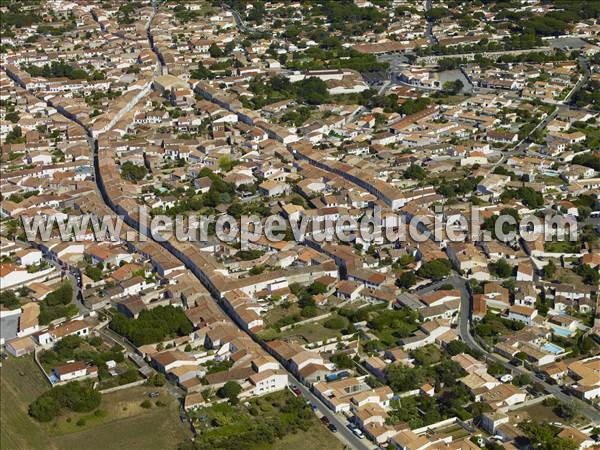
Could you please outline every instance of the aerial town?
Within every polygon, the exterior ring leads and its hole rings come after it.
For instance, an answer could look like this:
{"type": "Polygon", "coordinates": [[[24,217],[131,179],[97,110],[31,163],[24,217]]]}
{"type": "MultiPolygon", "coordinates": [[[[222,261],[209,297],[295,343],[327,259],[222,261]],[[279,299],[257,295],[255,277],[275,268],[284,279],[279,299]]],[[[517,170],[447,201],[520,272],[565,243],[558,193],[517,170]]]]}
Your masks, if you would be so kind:
{"type": "Polygon", "coordinates": [[[0,4],[0,383],[1,449],[450,450],[574,450],[600,447],[600,0],[3,0],[0,4]],[[211,216],[202,240],[162,234],[161,222],[188,220],[211,216]],[[280,240],[268,237],[275,221],[282,223],[280,240]],[[363,219],[383,226],[364,236],[363,219]],[[223,233],[236,231],[240,221],[241,239],[223,239],[223,233]],[[244,234],[244,218],[255,219],[244,234]]]}

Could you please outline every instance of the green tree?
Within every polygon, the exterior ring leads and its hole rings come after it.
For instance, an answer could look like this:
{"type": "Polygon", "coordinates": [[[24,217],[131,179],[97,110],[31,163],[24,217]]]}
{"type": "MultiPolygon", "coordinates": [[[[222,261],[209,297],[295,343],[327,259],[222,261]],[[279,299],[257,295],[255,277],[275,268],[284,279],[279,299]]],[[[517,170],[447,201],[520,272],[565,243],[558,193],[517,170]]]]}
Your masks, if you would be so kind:
{"type": "Polygon", "coordinates": [[[490,269],[497,277],[502,278],[507,278],[511,276],[512,272],[512,268],[505,259],[501,259],[496,262],[491,264],[490,265],[490,269]]]}
{"type": "Polygon", "coordinates": [[[419,276],[425,278],[429,278],[435,280],[439,280],[449,275],[451,271],[451,264],[447,259],[438,258],[427,262],[421,266],[418,272],[419,276]]]}
{"type": "Polygon", "coordinates": [[[551,280],[555,277],[557,269],[556,265],[552,259],[550,259],[543,269],[544,276],[547,280],[551,280]]]}
{"type": "Polygon", "coordinates": [[[217,43],[212,43],[209,49],[210,56],[213,58],[218,58],[224,56],[223,51],[215,44],[217,43]]]}
{"type": "Polygon", "coordinates": [[[411,287],[416,284],[416,277],[414,272],[412,271],[406,271],[401,273],[401,275],[397,278],[396,283],[395,283],[398,287],[407,289],[411,287]]]}
{"type": "Polygon", "coordinates": [[[7,309],[14,309],[20,306],[20,303],[14,291],[6,289],[2,289],[0,292],[0,304],[7,309]]]}
{"type": "Polygon", "coordinates": [[[241,391],[241,386],[237,383],[233,381],[227,381],[216,393],[222,398],[227,398],[232,405],[238,404],[238,396],[241,391]]]}
{"type": "Polygon", "coordinates": [[[144,179],[147,174],[147,169],[142,165],[135,164],[130,161],[126,161],[121,167],[121,174],[123,178],[129,181],[136,183],[144,179]]]}
{"type": "Polygon", "coordinates": [[[426,178],[426,171],[420,166],[413,164],[411,164],[405,171],[403,175],[405,179],[406,178],[416,180],[422,180],[426,178]]]}

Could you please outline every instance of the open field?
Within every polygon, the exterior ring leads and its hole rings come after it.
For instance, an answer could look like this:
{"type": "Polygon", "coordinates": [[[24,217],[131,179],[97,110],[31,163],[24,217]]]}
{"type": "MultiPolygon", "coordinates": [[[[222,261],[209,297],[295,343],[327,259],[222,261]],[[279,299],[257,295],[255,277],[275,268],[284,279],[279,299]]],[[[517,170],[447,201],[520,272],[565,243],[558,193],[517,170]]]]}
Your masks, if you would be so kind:
{"type": "Polygon", "coordinates": [[[110,448],[128,448],[161,449],[176,448],[177,444],[191,437],[191,433],[188,427],[179,421],[178,404],[177,400],[167,394],[166,390],[141,386],[104,395],[98,413],[66,413],[50,423],[38,423],[27,414],[28,406],[38,395],[50,388],[30,356],[18,359],[12,358],[4,362],[0,374],[2,390],[1,415],[2,426],[0,433],[2,449],[106,449],[110,442],[110,448]],[[141,408],[140,403],[147,398],[147,393],[151,390],[159,390],[162,394],[152,401],[153,406],[148,409],[141,408]],[[163,402],[166,406],[156,406],[157,399],[163,402]],[[83,426],[75,424],[83,418],[85,422],[83,426]]]}
{"type": "Polygon", "coordinates": [[[300,431],[294,434],[287,435],[282,439],[267,447],[272,450],[300,450],[313,449],[342,450],[344,446],[326,427],[319,422],[315,426],[314,428],[306,432],[300,431]]]}
{"type": "MultiPolygon", "coordinates": [[[[304,339],[304,342],[309,343],[317,341],[321,341],[327,339],[338,336],[342,334],[340,330],[326,328],[322,323],[332,317],[330,317],[322,321],[304,324],[292,328],[281,333],[282,338],[300,337],[304,339]]],[[[301,343],[302,339],[300,339],[301,343]]]]}

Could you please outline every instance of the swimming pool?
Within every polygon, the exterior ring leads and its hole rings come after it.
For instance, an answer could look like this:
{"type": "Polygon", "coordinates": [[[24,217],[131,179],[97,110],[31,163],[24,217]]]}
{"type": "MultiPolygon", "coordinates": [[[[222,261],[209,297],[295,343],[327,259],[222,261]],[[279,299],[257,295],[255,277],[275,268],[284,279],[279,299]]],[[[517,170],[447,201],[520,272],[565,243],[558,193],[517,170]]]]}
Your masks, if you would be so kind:
{"type": "Polygon", "coordinates": [[[555,354],[559,354],[564,352],[563,348],[553,343],[548,342],[543,345],[544,349],[549,352],[555,354]]]}
{"type": "Polygon", "coordinates": [[[571,337],[571,336],[573,333],[569,330],[568,329],[556,326],[551,328],[553,328],[553,333],[559,336],[564,337],[571,337]]]}

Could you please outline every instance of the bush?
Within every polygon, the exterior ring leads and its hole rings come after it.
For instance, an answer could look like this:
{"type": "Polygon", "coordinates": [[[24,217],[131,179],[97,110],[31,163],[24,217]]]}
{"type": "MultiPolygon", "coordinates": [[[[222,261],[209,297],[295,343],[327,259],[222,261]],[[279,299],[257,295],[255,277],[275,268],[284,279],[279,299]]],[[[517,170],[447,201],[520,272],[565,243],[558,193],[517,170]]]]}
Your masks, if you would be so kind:
{"type": "Polygon", "coordinates": [[[346,324],[346,321],[341,317],[339,316],[329,319],[323,323],[326,328],[332,329],[336,329],[338,330],[344,328],[346,324]]]}
{"type": "Polygon", "coordinates": [[[238,396],[241,391],[241,386],[237,383],[233,381],[227,381],[224,386],[217,391],[217,395],[222,398],[229,398],[230,403],[234,405],[238,403],[238,396]]]}
{"type": "Polygon", "coordinates": [[[89,412],[95,409],[100,405],[101,397],[100,392],[94,389],[88,384],[84,384],[76,382],[72,382],[67,384],[54,387],[40,396],[30,405],[29,412],[32,417],[41,422],[47,422],[60,415],[63,409],[67,409],[75,412],[89,412]]]}
{"type": "Polygon", "coordinates": [[[151,402],[147,399],[142,402],[141,402],[140,406],[145,409],[150,409],[152,406],[151,402]]]}
{"type": "Polygon", "coordinates": [[[76,423],[77,426],[82,427],[86,425],[86,420],[84,418],[80,418],[76,423]]]}
{"type": "Polygon", "coordinates": [[[163,386],[166,382],[166,377],[161,373],[156,373],[151,379],[151,384],[158,387],[163,386]]]}

